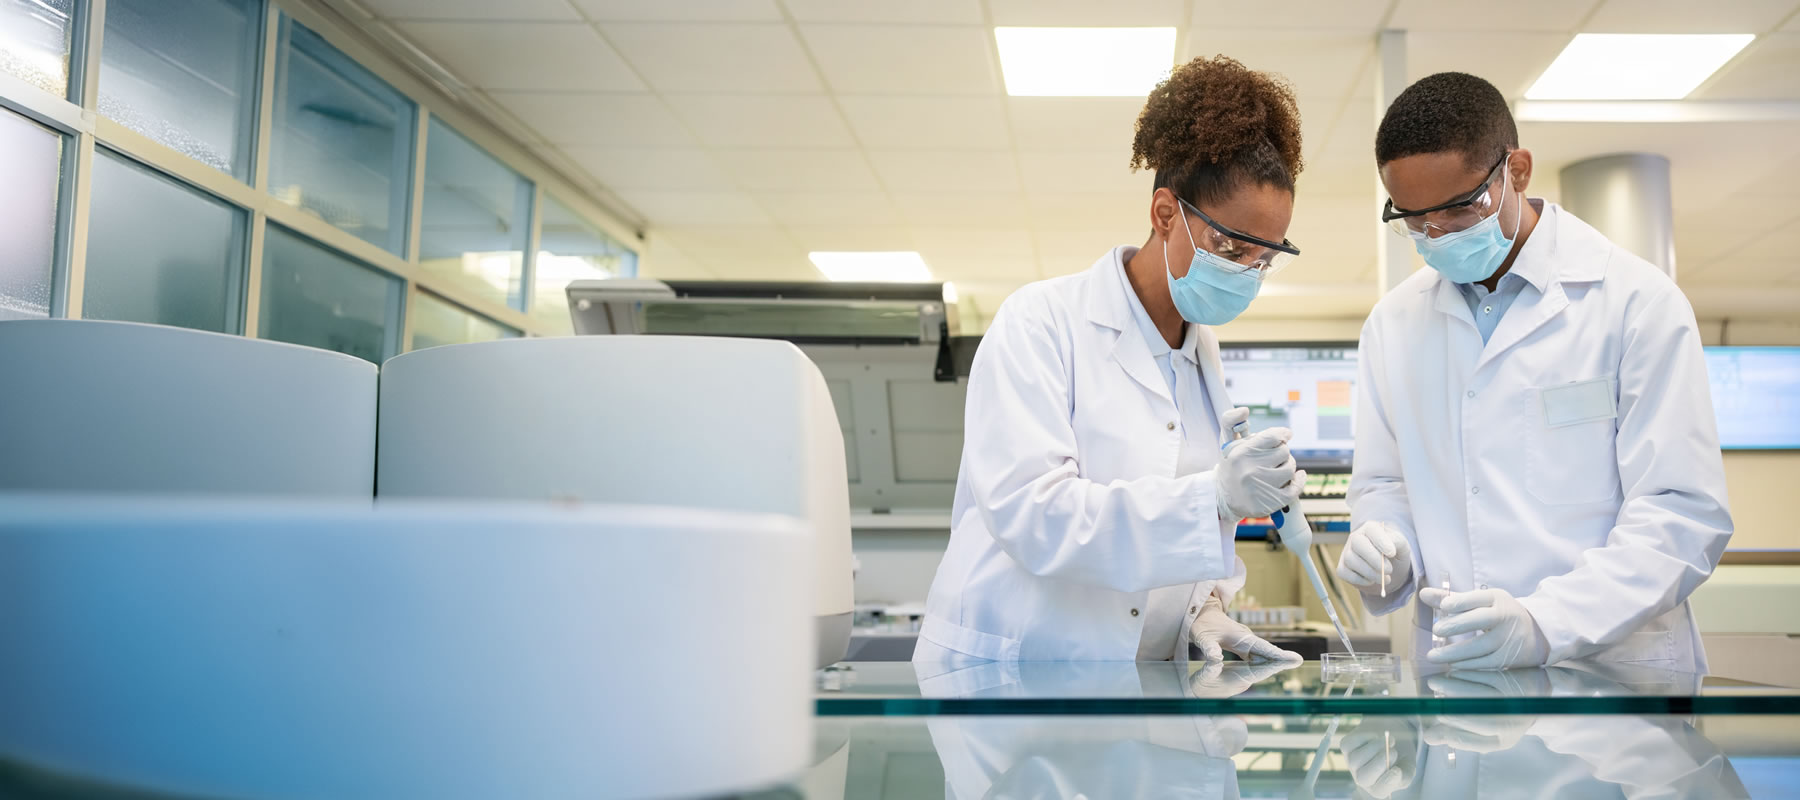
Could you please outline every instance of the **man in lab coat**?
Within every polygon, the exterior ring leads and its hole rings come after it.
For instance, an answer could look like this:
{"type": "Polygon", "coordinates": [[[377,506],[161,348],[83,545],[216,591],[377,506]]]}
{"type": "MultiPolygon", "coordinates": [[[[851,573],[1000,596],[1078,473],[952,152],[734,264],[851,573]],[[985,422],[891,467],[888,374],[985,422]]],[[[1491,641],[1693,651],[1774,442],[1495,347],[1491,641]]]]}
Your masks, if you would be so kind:
{"type": "Polygon", "coordinates": [[[1382,219],[1413,243],[1428,265],[1381,299],[1362,331],[1354,472],[1350,490],[1354,529],[1337,568],[1376,614],[1390,613],[1416,596],[1420,602],[1415,642],[1430,662],[1475,669],[1547,664],[1574,658],[1653,662],[1674,669],[1703,672],[1707,663],[1687,597],[1711,572],[1733,531],[1701,345],[1692,309],[1671,278],[1555,204],[1525,196],[1534,167],[1501,93],[1477,76],[1442,72],[1413,84],[1394,101],[1377,130],[1376,161],[1391,199],[1382,219]]]}

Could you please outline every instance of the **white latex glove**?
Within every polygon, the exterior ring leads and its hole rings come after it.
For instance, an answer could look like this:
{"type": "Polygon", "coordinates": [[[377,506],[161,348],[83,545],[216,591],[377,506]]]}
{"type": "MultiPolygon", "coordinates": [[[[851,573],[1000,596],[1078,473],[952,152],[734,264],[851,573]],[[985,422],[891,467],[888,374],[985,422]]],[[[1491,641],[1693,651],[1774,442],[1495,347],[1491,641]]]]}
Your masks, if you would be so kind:
{"type": "Polygon", "coordinates": [[[1365,715],[1357,728],[1343,736],[1339,744],[1356,785],[1373,798],[1387,798],[1412,784],[1416,776],[1418,745],[1420,740],[1419,727],[1414,718],[1365,715]]]}
{"type": "Polygon", "coordinates": [[[1337,568],[1337,576],[1366,595],[1392,593],[1405,584],[1411,575],[1412,563],[1410,547],[1400,531],[1386,522],[1365,522],[1352,532],[1341,552],[1337,568]]]}
{"type": "Polygon", "coordinates": [[[1206,662],[1219,662],[1223,660],[1223,651],[1230,651],[1246,661],[1264,660],[1297,663],[1304,660],[1299,654],[1284,650],[1256,635],[1247,627],[1229,617],[1216,595],[1211,595],[1190,627],[1191,640],[1202,650],[1206,662]]]}
{"type": "Polygon", "coordinates": [[[1448,664],[1454,669],[1505,669],[1515,667],[1544,665],[1548,656],[1548,643],[1528,610],[1505,590],[1489,589],[1457,593],[1427,587],[1419,592],[1420,600],[1439,612],[1432,631],[1435,636],[1446,638],[1476,632],[1474,637],[1434,648],[1425,654],[1431,663],[1448,664]]]}
{"type": "MultiPolygon", "coordinates": [[[[1429,745],[1446,745],[1458,750],[1485,753],[1509,750],[1514,748],[1536,721],[1536,715],[1494,715],[1490,716],[1439,716],[1432,718],[1423,731],[1423,740],[1429,745]]],[[[1534,668],[1502,671],[1462,671],[1426,676],[1426,685],[1432,694],[1439,697],[1548,697],[1553,690],[1545,669],[1534,668]]]]}
{"type": "Polygon", "coordinates": [[[1286,444],[1292,435],[1288,428],[1271,428],[1234,443],[1226,450],[1215,472],[1219,510],[1223,518],[1234,521],[1246,518],[1263,517],[1297,502],[1305,481],[1305,472],[1298,470],[1286,444]]]}

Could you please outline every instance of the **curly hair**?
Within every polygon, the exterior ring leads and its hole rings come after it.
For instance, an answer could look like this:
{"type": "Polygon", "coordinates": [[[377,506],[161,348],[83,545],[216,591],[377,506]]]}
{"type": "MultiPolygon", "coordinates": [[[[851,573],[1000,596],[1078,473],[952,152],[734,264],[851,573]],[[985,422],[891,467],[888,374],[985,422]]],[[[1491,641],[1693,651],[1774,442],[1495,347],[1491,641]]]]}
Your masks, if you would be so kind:
{"type": "Polygon", "coordinates": [[[1131,169],[1154,169],[1156,189],[1167,187],[1187,201],[1203,205],[1219,202],[1247,183],[1265,184],[1292,192],[1303,166],[1300,121],[1293,90],[1287,81],[1278,75],[1250,70],[1235,59],[1222,55],[1196,59],[1175,68],[1150,94],[1136,124],[1131,169]]]}
{"type": "Polygon", "coordinates": [[[1423,78],[1402,91],[1388,108],[1378,128],[1375,145],[1377,166],[1385,165],[1396,159],[1424,153],[1457,152],[1475,169],[1486,169],[1509,150],[1518,146],[1517,128],[1506,99],[1496,87],[1480,77],[1458,72],[1442,72],[1423,78]]]}

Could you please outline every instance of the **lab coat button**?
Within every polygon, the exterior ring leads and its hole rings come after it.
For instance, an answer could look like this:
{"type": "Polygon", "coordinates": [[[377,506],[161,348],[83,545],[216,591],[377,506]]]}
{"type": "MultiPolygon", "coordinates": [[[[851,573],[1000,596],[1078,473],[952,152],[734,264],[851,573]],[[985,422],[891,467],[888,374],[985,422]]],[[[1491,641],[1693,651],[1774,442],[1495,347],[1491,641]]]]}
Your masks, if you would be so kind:
{"type": "Polygon", "coordinates": [[[1486,590],[1490,587],[1486,584],[1481,584],[1480,583],[1479,588],[1483,590],[1486,590]]]}
{"type": "Polygon", "coordinates": [[[1471,488],[1471,494],[1479,494],[1479,486],[1471,488]]]}
{"type": "Polygon", "coordinates": [[[1166,426],[1167,430],[1173,431],[1176,427],[1176,423],[1173,421],[1169,421],[1166,426]]]}
{"type": "Polygon", "coordinates": [[[1190,606],[1189,616],[1197,615],[1198,611],[1198,606],[1190,606]]]}
{"type": "Polygon", "coordinates": [[[1471,398],[1475,397],[1476,392],[1472,390],[1467,392],[1467,396],[1471,398]]]}
{"type": "Polygon", "coordinates": [[[1133,607],[1130,611],[1131,616],[1135,617],[1139,615],[1139,610],[1133,607]]]}

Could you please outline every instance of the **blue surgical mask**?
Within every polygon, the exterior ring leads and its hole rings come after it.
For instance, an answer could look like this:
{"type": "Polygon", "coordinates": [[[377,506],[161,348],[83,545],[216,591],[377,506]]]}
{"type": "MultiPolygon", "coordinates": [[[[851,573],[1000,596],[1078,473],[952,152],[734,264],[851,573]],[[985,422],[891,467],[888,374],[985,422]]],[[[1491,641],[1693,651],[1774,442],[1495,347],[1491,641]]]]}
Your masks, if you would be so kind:
{"type": "MultiPolygon", "coordinates": [[[[1485,280],[1492,276],[1509,253],[1523,218],[1521,214],[1511,237],[1501,232],[1499,209],[1494,214],[1464,230],[1432,238],[1423,233],[1412,234],[1416,250],[1423,256],[1427,264],[1456,284],[1471,284],[1485,280]]],[[[1501,210],[1503,210],[1505,195],[1503,195],[1501,210]]]]}
{"type": "MultiPolygon", "coordinates": [[[[1187,274],[1177,279],[1168,268],[1167,239],[1163,243],[1166,273],[1172,299],[1181,316],[1189,323],[1209,325],[1223,325],[1239,316],[1257,295],[1262,283],[1260,271],[1248,268],[1196,247],[1187,274]]],[[[1187,226],[1186,215],[1182,213],[1183,225],[1187,226]]],[[[1192,242],[1191,227],[1188,234],[1192,242]]]]}

